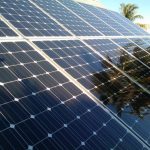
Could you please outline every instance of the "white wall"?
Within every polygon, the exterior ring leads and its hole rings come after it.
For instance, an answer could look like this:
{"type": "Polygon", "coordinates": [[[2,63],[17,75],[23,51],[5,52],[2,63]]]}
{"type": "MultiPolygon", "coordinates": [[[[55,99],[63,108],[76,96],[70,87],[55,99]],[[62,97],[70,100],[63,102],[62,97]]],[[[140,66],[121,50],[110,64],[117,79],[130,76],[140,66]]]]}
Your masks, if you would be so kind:
{"type": "Polygon", "coordinates": [[[73,0],[75,1],[83,3],[88,4],[99,7],[104,7],[99,0],[73,0]]]}

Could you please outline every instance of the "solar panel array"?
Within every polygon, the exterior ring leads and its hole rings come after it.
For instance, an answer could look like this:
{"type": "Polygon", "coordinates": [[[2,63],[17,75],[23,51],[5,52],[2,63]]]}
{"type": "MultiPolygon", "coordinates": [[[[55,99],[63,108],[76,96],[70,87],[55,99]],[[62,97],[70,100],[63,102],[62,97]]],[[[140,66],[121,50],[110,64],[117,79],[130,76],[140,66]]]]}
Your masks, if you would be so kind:
{"type": "Polygon", "coordinates": [[[78,150],[121,149],[134,149],[143,150],[150,149],[150,101],[150,35],[139,27],[115,12],[105,9],[69,0],[1,0],[0,3],[0,104],[0,149],[23,149],[34,150],[43,149],[70,150],[74,149],[78,150]]]}

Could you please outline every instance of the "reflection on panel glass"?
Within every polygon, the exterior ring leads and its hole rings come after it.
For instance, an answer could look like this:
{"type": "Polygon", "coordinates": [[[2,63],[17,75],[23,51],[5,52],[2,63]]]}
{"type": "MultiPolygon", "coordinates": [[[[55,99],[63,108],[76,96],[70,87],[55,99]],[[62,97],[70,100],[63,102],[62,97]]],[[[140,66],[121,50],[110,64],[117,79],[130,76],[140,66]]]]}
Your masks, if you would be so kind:
{"type": "MultiPolygon", "coordinates": [[[[50,57],[62,67],[88,90],[93,94],[110,109],[123,120],[146,140],[148,140],[150,130],[147,124],[150,124],[148,117],[149,109],[149,96],[144,90],[140,88],[131,81],[117,70],[111,65],[100,57],[80,41],[75,41],[69,40],[71,41],[46,41],[42,42],[42,41],[33,42],[38,46],[50,57]]],[[[134,70],[129,67],[133,64],[135,64],[131,62],[131,64],[125,63],[122,67],[130,70],[131,74],[136,74],[134,70]]],[[[123,55],[121,59],[122,61],[126,60],[126,55],[123,55]]],[[[146,80],[148,78],[144,77],[141,79],[146,80]]],[[[146,86],[148,85],[146,81],[145,82],[146,86]]],[[[119,59],[115,62],[119,62],[119,59]]],[[[112,48],[112,44],[110,47],[112,48]]],[[[128,61],[128,56],[127,59],[128,61]]]]}
{"type": "MultiPolygon", "coordinates": [[[[150,47],[150,38],[142,38],[142,39],[144,42],[145,43],[149,45],[150,47]]],[[[149,52],[150,54],[150,51],[149,52]]]]}
{"type": "Polygon", "coordinates": [[[147,80],[149,80],[150,72],[150,70],[148,66],[143,65],[140,61],[142,61],[144,64],[149,65],[149,61],[150,57],[148,57],[146,52],[142,50],[138,47],[134,47],[129,44],[131,43],[127,43],[127,45],[123,42],[127,39],[114,39],[114,41],[122,47],[120,47],[111,41],[107,39],[104,39],[100,40],[86,40],[86,42],[90,45],[97,51],[106,58],[113,64],[114,64],[120,69],[125,72],[141,84],[145,87],[145,88],[150,89],[149,84],[147,80]],[[144,54],[146,53],[146,56],[143,57],[143,53],[144,54]],[[133,54],[137,59],[136,59],[132,56],[133,54]],[[127,52],[131,53],[129,54],[127,52]],[[123,48],[125,49],[122,49],[123,48]]]}
{"type": "MultiPolygon", "coordinates": [[[[137,58],[145,64],[150,67],[150,53],[148,53],[149,49],[149,45],[147,48],[147,45],[143,45],[143,43],[140,43],[143,41],[138,41],[138,44],[139,45],[134,44],[134,43],[127,39],[114,39],[115,42],[121,46],[126,50],[137,58]]],[[[136,43],[137,41],[133,41],[136,43]]]]}
{"type": "MultiPolygon", "coordinates": [[[[143,145],[138,141],[107,112],[105,111],[79,89],[62,74],[48,62],[36,51],[29,45],[25,42],[2,42],[0,45],[0,149],[26,149],[30,150],[35,149],[50,149],[55,150],[62,149],[69,150],[86,148],[88,150],[94,147],[95,149],[102,147],[109,149],[114,148],[122,149],[123,148],[137,148],[144,149],[143,145]]],[[[55,45],[51,43],[53,48],[55,45]]]]}
{"type": "Polygon", "coordinates": [[[148,54],[146,55],[150,56],[150,40],[147,38],[131,38],[133,39],[129,39],[145,50],[148,54]]]}
{"type": "MultiPolygon", "coordinates": [[[[124,77],[118,72],[113,69],[106,70],[108,69],[106,68],[110,68],[110,65],[106,65],[105,71],[100,72],[93,75],[94,77],[93,82],[97,88],[92,91],[93,94],[98,98],[108,107],[118,115],[123,120],[135,131],[139,134],[150,144],[150,128],[149,130],[150,122],[150,95],[145,92],[145,91],[133,84],[128,79],[124,77]],[[103,85],[97,86],[97,81],[98,80],[99,82],[103,82],[106,84],[104,85],[103,85]],[[96,76],[96,80],[95,81],[96,76]]],[[[146,79],[145,83],[149,85],[149,79],[144,78],[146,79]]]]}
{"type": "Polygon", "coordinates": [[[69,35],[69,33],[59,26],[56,22],[51,19],[41,11],[33,5],[27,0],[7,0],[7,3],[6,0],[1,0],[0,3],[0,14],[1,14],[17,29],[24,35],[27,36],[64,36],[69,35]]]}

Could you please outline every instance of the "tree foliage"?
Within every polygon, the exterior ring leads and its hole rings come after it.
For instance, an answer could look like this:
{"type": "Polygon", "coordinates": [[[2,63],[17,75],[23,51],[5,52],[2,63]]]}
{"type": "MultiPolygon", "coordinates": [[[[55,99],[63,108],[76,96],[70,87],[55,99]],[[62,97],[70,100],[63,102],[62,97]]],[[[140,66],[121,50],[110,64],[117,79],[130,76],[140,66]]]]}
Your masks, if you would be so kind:
{"type": "Polygon", "coordinates": [[[129,3],[129,4],[122,3],[120,6],[121,6],[120,10],[121,8],[121,14],[130,20],[133,21],[137,19],[141,19],[144,17],[141,15],[137,14],[137,11],[139,7],[137,5],[129,3]]]}

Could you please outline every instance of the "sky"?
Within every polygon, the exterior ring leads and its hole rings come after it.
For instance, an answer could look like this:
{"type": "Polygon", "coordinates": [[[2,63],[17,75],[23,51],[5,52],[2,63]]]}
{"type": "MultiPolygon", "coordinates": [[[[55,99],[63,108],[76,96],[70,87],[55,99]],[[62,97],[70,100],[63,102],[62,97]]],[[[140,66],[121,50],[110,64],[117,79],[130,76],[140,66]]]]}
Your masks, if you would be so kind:
{"type": "Polygon", "coordinates": [[[144,18],[144,19],[138,21],[144,23],[149,23],[150,25],[150,0],[100,0],[101,3],[107,8],[111,10],[113,10],[118,12],[121,10],[119,10],[121,2],[122,3],[131,3],[135,4],[139,7],[138,12],[138,14],[142,15],[144,18]]]}

